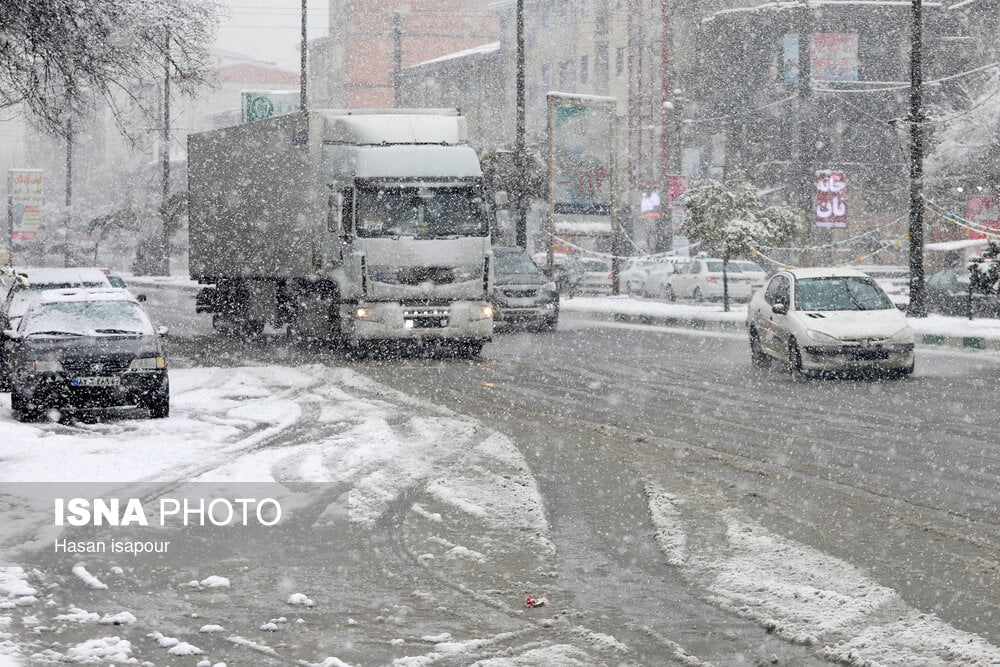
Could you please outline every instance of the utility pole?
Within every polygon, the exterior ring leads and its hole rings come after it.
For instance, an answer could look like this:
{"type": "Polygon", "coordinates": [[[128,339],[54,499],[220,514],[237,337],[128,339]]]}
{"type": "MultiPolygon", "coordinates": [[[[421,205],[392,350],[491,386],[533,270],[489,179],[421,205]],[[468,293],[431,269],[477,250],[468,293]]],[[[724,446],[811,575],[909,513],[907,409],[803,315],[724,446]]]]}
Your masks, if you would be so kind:
{"type": "Polygon", "coordinates": [[[402,61],[402,26],[403,16],[401,12],[397,11],[393,13],[393,77],[394,107],[399,108],[401,105],[400,93],[402,61]]]}
{"type": "MultiPolygon", "coordinates": [[[[516,118],[514,159],[515,175],[514,209],[515,243],[522,248],[527,248],[527,215],[526,186],[527,170],[525,112],[525,54],[524,31],[524,0],[516,0],[516,55],[515,74],[516,96],[516,118]]],[[[551,237],[548,244],[551,248],[551,237]]]]}
{"type": "Polygon", "coordinates": [[[924,208],[923,185],[923,146],[925,117],[922,104],[922,0],[912,0],[910,70],[910,111],[908,115],[910,147],[909,179],[910,184],[909,221],[909,266],[910,270],[909,291],[910,297],[907,314],[912,317],[925,317],[927,313],[924,296],[923,235],[923,218],[924,208]]]}
{"type": "Polygon", "coordinates": [[[812,159],[816,141],[811,122],[813,118],[811,56],[812,8],[804,2],[798,13],[797,29],[798,39],[797,62],[798,75],[796,83],[797,87],[797,163],[799,172],[800,196],[800,205],[806,216],[809,238],[822,238],[816,225],[816,220],[814,200],[816,185],[815,171],[812,159]]]}
{"type": "Polygon", "coordinates": [[[66,215],[64,241],[64,267],[70,267],[72,262],[70,246],[73,219],[72,208],[73,178],[73,149],[74,133],[72,105],[70,105],[66,123],[66,149],[65,164],[66,168],[65,199],[66,215]]]}
{"type": "Polygon", "coordinates": [[[300,52],[300,111],[307,111],[307,16],[308,0],[301,0],[301,19],[300,52]]]}
{"type": "Polygon", "coordinates": [[[163,95],[163,122],[161,142],[161,163],[162,173],[161,183],[162,187],[161,194],[161,268],[160,275],[170,275],[170,250],[169,219],[170,215],[169,206],[170,184],[170,98],[170,28],[165,27],[165,49],[163,95]]]}

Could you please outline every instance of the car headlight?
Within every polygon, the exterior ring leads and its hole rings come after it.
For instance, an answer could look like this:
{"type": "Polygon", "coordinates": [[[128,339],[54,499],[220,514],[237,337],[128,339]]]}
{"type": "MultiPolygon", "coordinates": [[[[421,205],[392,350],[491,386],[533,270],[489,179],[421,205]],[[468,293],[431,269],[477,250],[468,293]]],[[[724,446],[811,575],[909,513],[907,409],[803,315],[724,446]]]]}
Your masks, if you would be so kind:
{"type": "Polygon", "coordinates": [[[153,357],[145,357],[133,359],[129,366],[129,371],[155,370],[164,369],[166,366],[164,357],[160,356],[153,357]]]}
{"type": "Polygon", "coordinates": [[[907,325],[887,338],[885,342],[892,343],[901,343],[903,344],[913,342],[913,336],[912,331],[908,325],[907,325]]]}
{"type": "Polygon", "coordinates": [[[58,372],[62,370],[62,364],[57,360],[34,360],[26,362],[26,369],[28,373],[58,372]]]}
{"type": "Polygon", "coordinates": [[[828,334],[814,330],[807,330],[806,335],[813,341],[824,344],[841,344],[840,340],[828,334]]]}
{"type": "Polygon", "coordinates": [[[547,295],[554,298],[558,296],[558,290],[557,286],[555,282],[550,282],[543,285],[539,290],[547,295]]]}

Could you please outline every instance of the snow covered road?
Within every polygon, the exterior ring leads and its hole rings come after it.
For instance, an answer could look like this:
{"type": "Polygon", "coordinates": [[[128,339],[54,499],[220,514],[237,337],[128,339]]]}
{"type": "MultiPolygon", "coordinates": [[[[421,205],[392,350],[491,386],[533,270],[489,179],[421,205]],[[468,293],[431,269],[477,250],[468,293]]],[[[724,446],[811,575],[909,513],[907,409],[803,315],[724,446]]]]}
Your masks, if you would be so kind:
{"type": "Polygon", "coordinates": [[[803,385],[745,375],[742,341],[571,324],[554,337],[510,336],[491,345],[483,362],[423,359],[352,363],[275,344],[232,346],[227,360],[272,356],[282,364],[172,369],[173,411],[169,420],[118,418],[94,422],[15,424],[5,395],[0,405],[0,651],[18,665],[89,661],[94,664],[660,664],[996,664],[1000,649],[974,627],[997,603],[993,579],[997,550],[988,496],[994,456],[983,449],[985,423],[968,402],[969,391],[987,379],[968,357],[943,355],[923,365],[912,383],[814,383],[803,385]],[[139,498],[145,508],[169,498],[274,498],[282,507],[282,522],[272,526],[54,527],[54,496],[139,498]],[[56,541],[172,544],[167,553],[54,553],[56,541]],[[926,409],[939,385],[953,388],[952,400],[935,413],[926,409]],[[818,423],[797,410],[821,399],[829,401],[818,423]],[[873,411],[897,408],[862,425],[854,415],[862,403],[873,411]],[[947,468],[934,447],[939,441],[962,470],[947,468]],[[545,607],[525,609],[526,595],[549,595],[545,607]],[[924,565],[953,561],[936,579],[924,565]],[[927,441],[922,454],[908,445],[916,432],[927,441]],[[981,590],[968,587],[974,576],[984,577],[981,590]],[[915,546],[920,563],[900,552],[915,546]],[[921,482],[932,471],[939,489],[921,482]],[[774,435],[798,428],[792,441],[774,435]]]}

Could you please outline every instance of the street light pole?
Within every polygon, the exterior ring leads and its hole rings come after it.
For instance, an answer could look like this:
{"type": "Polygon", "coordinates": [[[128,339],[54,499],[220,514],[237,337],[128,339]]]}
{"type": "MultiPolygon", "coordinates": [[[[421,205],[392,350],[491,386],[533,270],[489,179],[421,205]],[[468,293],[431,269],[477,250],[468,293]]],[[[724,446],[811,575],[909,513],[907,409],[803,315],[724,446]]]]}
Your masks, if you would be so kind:
{"type": "Polygon", "coordinates": [[[907,314],[913,317],[925,317],[927,313],[924,296],[923,235],[923,218],[924,208],[923,185],[923,146],[925,117],[922,106],[922,0],[912,0],[911,28],[910,77],[910,110],[908,119],[909,127],[910,149],[909,178],[910,183],[909,222],[909,265],[910,271],[909,290],[910,296],[907,314]]]}
{"type": "Polygon", "coordinates": [[[526,191],[527,165],[525,132],[525,55],[524,32],[524,0],[516,0],[516,63],[515,68],[516,90],[516,120],[514,162],[515,169],[514,216],[516,245],[527,249],[526,191]]]}
{"type": "Polygon", "coordinates": [[[170,29],[166,26],[165,33],[164,79],[163,88],[161,155],[161,191],[160,268],[159,275],[170,275],[170,238],[169,229],[171,213],[169,209],[170,183],[170,67],[170,29]]]}
{"type": "Polygon", "coordinates": [[[308,0],[301,0],[301,16],[300,20],[301,24],[300,47],[300,111],[307,111],[307,16],[308,0]]]}

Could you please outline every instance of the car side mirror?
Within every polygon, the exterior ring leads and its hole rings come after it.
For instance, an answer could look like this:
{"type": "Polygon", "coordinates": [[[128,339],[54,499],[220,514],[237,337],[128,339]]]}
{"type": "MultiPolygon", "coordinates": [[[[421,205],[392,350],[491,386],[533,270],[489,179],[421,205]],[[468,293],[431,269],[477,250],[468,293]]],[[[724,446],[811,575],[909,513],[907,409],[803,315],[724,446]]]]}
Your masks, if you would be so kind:
{"type": "Polygon", "coordinates": [[[161,326],[156,329],[156,331],[157,335],[161,337],[166,337],[168,334],[169,330],[166,326],[161,326]]]}
{"type": "Polygon", "coordinates": [[[772,306],[772,310],[774,314],[784,315],[788,313],[789,309],[788,303],[784,302],[775,302],[772,306]]]}
{"type": "Polygon", "coordinates": [[[136,300],[140,302],[146,302],[147,298],[145,294],[139,294],[137,295],[136,296],[136,300]]]}

